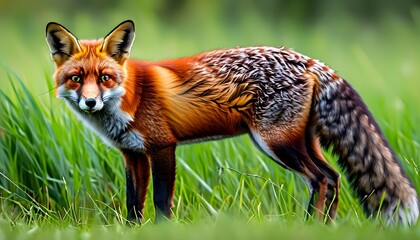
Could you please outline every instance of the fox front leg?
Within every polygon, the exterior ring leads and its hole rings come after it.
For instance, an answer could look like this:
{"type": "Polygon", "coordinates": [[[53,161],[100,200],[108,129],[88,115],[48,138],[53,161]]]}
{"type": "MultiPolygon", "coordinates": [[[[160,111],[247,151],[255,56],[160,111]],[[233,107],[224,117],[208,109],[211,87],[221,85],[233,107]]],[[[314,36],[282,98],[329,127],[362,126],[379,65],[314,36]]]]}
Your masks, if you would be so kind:
{"type": "Polygon", "coordinates": [[[153,177],[154,197],[154,203],[156,215],[156,222],[162,221],[165,218],[171,218],[171,209],[173,206],[173,201],[175,178],[175,146],[171,146],[161,150],[151,153],[152,173],[153,177]]]}
{"type": "Polygon", "coordinates": [[[145,154],[136,152],[128,151],[123,151],[124,161],[125,159],[126,177],[126,188],[127,200],[126,200],[128,216],[127,217],[128,220],[141,222],[143,218],[143,211],[150,175],[150,165],[148,157],[145,154]]]}

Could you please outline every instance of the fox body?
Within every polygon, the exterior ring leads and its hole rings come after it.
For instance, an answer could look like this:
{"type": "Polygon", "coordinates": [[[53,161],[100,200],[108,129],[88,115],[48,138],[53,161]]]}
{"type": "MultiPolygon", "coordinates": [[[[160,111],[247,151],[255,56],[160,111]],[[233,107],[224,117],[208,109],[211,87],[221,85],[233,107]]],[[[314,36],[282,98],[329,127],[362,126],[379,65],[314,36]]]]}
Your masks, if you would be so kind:
{"type": "Polygon", "coordinates": [[[134,25],[132,21],[124,21],[101,40],[79,40],[64,27],[56,23],[48,23],[46,31],[47,39],[56,68],[54,76],[58,97],[63,98],[80,118],[108,143],[121,151],[125,159],[128,218],[141,220],[151,168],[154,187],[154,201],[157,219],[171,215],[175,178],[175,149],[178,144],[232,136],[247,133],[258,147],[277,163],[303,177],[309,188],[310,196],[308,211],[320,217],[335,218],[339,199],[340,175],[326,162],[319,146],[332,147],[349,178],[354,191],[359,198],[367,215],[380,214],[387,224],[400,223],[406,225],[415,224],[419,214],[418,198],[415,189],[363,101],[347,82],[322,63],[286,48],[256,47],[212,51],[189,57],[153,62],[128,59],[134,38],[134,25]]]}

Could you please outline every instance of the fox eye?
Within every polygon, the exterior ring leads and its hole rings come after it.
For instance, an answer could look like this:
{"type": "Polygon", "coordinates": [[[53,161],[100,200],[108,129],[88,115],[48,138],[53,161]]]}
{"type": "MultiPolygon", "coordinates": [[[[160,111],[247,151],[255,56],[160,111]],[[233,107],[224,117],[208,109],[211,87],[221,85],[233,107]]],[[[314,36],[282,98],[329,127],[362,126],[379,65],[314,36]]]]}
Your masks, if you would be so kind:
{"type": "Polygon", "coordinates": [[[78,75],[72,75],[70,78],[71,81],[76,82],[80,82],[81,81],[81,77],[78,75]]]}
{"type": "Polygon", "coordinates": [[[110,80],[110,76],[108,74],[104,74],[100,76],[100,82],[105,82],[109,80],[110,80]]]}

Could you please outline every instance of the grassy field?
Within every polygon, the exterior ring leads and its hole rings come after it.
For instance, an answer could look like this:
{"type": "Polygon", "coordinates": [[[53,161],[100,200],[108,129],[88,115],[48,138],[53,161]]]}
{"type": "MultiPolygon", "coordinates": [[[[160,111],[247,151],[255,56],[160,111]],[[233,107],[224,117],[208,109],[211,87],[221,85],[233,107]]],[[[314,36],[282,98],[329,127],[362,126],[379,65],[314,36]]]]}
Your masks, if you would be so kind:
{"type": "MultiPolygon", "coordinates": [[[[177,148],[177,178],[174,219],[166,224],[153,225],[154,213],[150,187],[145,210],[145,223],[141,226],[133,226],[125,221],[125,177],[121,155],[114,149],[109,148],[79,122],[62,101],[55,99],[52,82],[53,67],[44,38],[44,26],[49,21],[59,21],[81,38],[95,38],[103,36],[122,20],[131,16],[115,15],[99,20],[81,13],[73,21],[47,10],[36,19],[27,17],[10,24],[1,21],[1,35],[6,36],[0,48],[0,239],[113,239],[156,238],[211,239],[215,238],[268,239],[274,238],[313,239],[353,239],[368,238],[373,239],[420,238],[420,223],[409,229],[399,228],[385,229],[379,220],[364,216],[344,177],[337,221],[327,226],[317,222],[308,223],[303,220],[309,193],[299,177],[279,167],[255,148],[247,135],[221,141],[184,146],[177,148]]],[[[395,18],[383,18],[379,23],[368,24],[349,18],[328,21],[308,26],[290,21],[269,25],[256,15],[241,19],[241,24],[225,24],[220,20],[205,21],[206,15],[192,17],[203,24],[194,25],[185,20],[166,25],[143,9],[143,18],[133,17],[137,27],[137,36],[131,57],[154,60],[187,55],[217,48],[257,45],[287,46],[325,62],[350,82],[363,97],[399,157],[417,189],[420,190],[420,176],[417,168],[420,163],[420,98],[418,94],[420,87],[420,48],[418,42],[420,38],[420,12],[413,10],[411,22],[395,18]]],[[[336,170],[335,158],[327,149],[325,154],[336,170]]]]}

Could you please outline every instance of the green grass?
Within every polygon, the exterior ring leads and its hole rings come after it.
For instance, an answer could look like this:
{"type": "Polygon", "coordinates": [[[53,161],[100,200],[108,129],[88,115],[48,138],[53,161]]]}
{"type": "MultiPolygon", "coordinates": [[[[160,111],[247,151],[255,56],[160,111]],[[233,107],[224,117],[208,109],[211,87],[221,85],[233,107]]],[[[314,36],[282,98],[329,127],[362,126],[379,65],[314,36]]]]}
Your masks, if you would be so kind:
{"type": "Polygon", "coordinates": [[[127,226],[115,224],[107,226],[93,226],[88,229],[84,229],[69,227],[58,228],[54,225],[40,227],[23,224],[11,227],[6,224],[1,224],[0,239],[46,239],[50,238],[59,239],[179,239],[190,240],[201,239],[205,240],[210,239],[245,239],[294,239],[298,240],[309,239],[323,239],[327,240],[340,239],[346,240],[357,239],[363,239],[368,237],[372,240],[397,239],[418,239],[420,232],[418,229],[398,229],[380,230],[376,227],[368,224],[361,228],[356,228],[350,225],[346,225],[338,227],[328,227],[320,224],[306,225],[290,223],[281,225],[277,223],[270,222],[266,223],[251,223],[225,217],[220,217],[216,223],[202,222],[187,225],[173,222],[159,225],[148,224],[144,226],[127,227],[127,226]]]}
{"type": "MultiPolygon", "coordinates": [[[[362,238],[393,239],[397,237],[420,238],[420,224],[408,229],[398,228],[384,229],[380,220],[365,218],[344,177],[337,221],[329,227],[317,222],[309,223],[303,221],[309,192],[302,180],[294,174],[279,167],[255,148],[247,135],[220,141],[177,147],[177,176],[174,219],[165,224],[154,225],[154,211],[151,196],[154,187],[149,188],[145,212],[145,223],[141,226],[133,226],[125,221],[125,177],[122,157],[119,152],[106,146],[69,111],[63,101],[55,99],[52,89],[52,66],[43,37],[33,34],[25,38],[16,33],[9,35],[12,46],[0,47],[1,58],[0,87],[0,239],[47,239],[51,237],[67,239],[164,238],[177,236],[184,239],[215,238],[267,239],[271,238],[298,239],[357,239],[362,238]]],[[[174,24],[173,28],[162,26],[147,18],[140,24],[132,56],[147,59],[159,59],[185,55],[216,48],[255,45],[286,45],[300,52],[324,61],[350,82],[361,94],[382,128],[390,143],[400,157],[417,190],[420,190],[420,179],[418,169],[420,162],[420,99],[418,95],[420,70],[419,25],[387,20],[375,27],[341,20],[334,24],[305,27],[288,22],[280,28],[265,25],[260,19],[251,16],[238,28],[232,29],[217,21],[194,27],[183,22],[174,24]],[[249,29],[259,30],[260,34],[249,33],[249,29]],[[342,28],[332,26],[347,26],[342,28]]],[[[100,26],[83,17],[73,22],[72,32],[79,36],[91,37],[106,33],[118,22],[115,16],[100,26]],[[100,27],[97,33],[91,30],[100,27]]],[[[328,150],[324,153],[336,169],[335,158],[328,150]]],[[[16,25],[11,24],[2,30],[16,32],[16,25]]],[[[43,26],[38,29],[43,34],[43,26]]]]}

